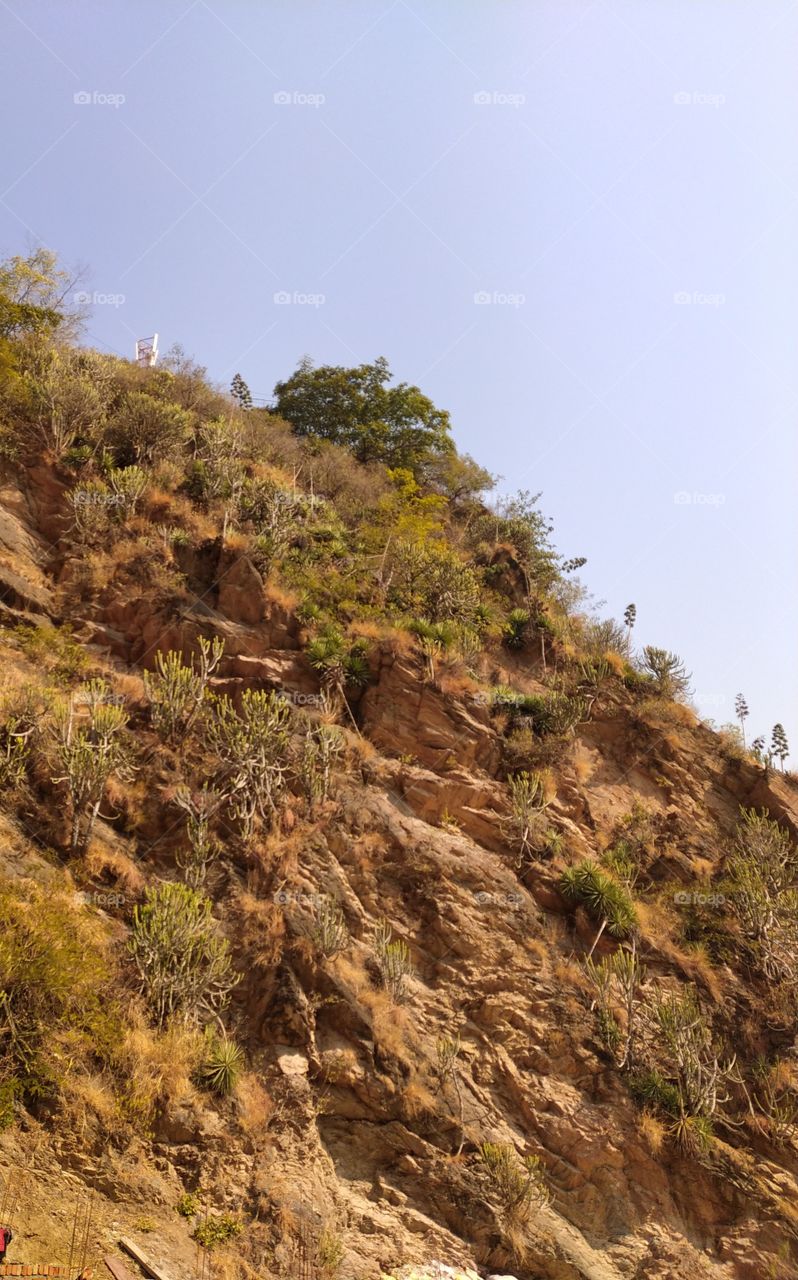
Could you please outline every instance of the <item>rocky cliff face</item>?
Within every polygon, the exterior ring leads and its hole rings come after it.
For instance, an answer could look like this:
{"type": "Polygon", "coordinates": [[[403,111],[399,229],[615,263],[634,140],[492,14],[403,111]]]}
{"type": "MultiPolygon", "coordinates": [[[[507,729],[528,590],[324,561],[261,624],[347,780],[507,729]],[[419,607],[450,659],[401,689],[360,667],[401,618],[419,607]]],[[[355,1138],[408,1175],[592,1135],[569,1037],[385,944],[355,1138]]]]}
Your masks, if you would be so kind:
{"type": "MultiPolygon", "coordinates": [[[[233,998],[233,1015],[250,1064],[247,1091],[215,1104],[189,1085],[162,1108],[149,1135],[114,1132],[87,1103],[80,1126],[46,1112],[20,1115],[0,1139],[0,1161],[12,1182],[36,1135],[28,1192],[17,1210],[17,1256],[60,1254],[75,1201],[89,1189],[96,1194],[91,1246],[95,1253],[130,1233],[175,1277],[194,1274],[194,1247],[174,1207],[183,1192],[199,1190],[214,1211],[240,1215],[246,1231],[211,1260],[222,1274],[305,1275],[311,1240],[320,1275],[366,1278],[436,1261],[533,1280],[725,1280],[794,1275],[798,1166],[793,1128],[779,1145],[751,1121],[742,1093],[733,1124],[717,1127],[708,1149],[689,1153],[636,1101],[602,1041],[583,962],[596,936],[595,922],[563,897],[559,875],[568,863],[601,855],[624,816],[643,805],[647,826],[638,947],[650,979],[694,985],[715,1026],[746,1066],[757,1056],[793,1056],[795,1022],[764,1011],[762,988],[732,949],[710,959],[682,926],[682,900],[697,904],[696,938],[715,927],[724,902],[701,903],[721,868],[741,805],[765,807],[794,834],[798,828],[798,793],[793,784],[727,752],[720,740],[691,716],[643,711],[619,680],[612,683],[549,763],[550,819],[560,841],[546,855],[519,865],[507,835],[506,722],[491,711],[477,683],[430,676],[418,654],[376,637],[370,655],[371,681],[352,704],[356,721],[332,798],[310,817],[294,807],[252,860],[225,862],[212,886],[216,910],[245,971],[233,998]],[[508,1225],[478,1153],[486,1141],[539,1157],[550,1197],[508,1225]],[[381,920],[410,952],[400,1000],[390,1000],[375,960],[374,934],[381,920]],[[341,904],[349,945],[327,957],[312,943],[314,906],[322,895],[341,904]],[[448,1069],[441,1065],[445,1041],[458,1047],[448,1069]]],[[[161,650],[195,651],[199,635],[225,639],[218,690],[276,689],[296,699],[318,691],[290,602],[275,600],[252,562],[209,541],[183,568],[190,586],[179,606],[154,596],[145,579],[137,592],[99,591],[85,609],[67,589],[76,568],[59,544],[60,485],[45,469],[0,491],[0,589],[4,668],[12,684],[32,674],[17,642],[19,625],[69,621],[95,669],[126,685],[161,650]]],[[[121,799],[114,822],[101,821],[95,839],[95,905],[123,946],[138,885],[174,866],[167,810],[168,773],[143,772],[139,830],[121,799]],[[117,909],[112,895],[125,881],[124,904],[117,909]]],[[[78,873],[44,847],[29,814],[2,813],[2,872],[61,886],[78,873]]],[[[537,669],[531,656],[523,670],[526,690],[535,690],[537,669]]],[[[612,955],[620,945],[605,935],[593,956],[612,955]]]]}

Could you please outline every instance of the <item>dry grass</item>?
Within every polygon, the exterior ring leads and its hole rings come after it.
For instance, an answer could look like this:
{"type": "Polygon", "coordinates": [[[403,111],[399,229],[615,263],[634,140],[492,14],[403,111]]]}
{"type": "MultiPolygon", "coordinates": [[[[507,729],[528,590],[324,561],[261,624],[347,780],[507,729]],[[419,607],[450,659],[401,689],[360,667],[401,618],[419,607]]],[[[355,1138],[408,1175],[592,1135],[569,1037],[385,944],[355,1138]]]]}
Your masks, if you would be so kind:
{"type": "Polygon", "coordinates": [[[233,903],[235,946],[245,952],[251,965],[267,970],[271,969],[279,960],[283,951],[285,935],[285,924],[283,910],[270,898],[261,898],[245,889],[238,889],[233,903]]]}
{"type": "Polygon", "coordinates": [[[603,654],[604,659],[607,663],[613,675],[621,677],[625,674],[627,664],[627,660],[615,651],[609,650],[603,654]]]}
{"type": "Polygon", "coordinates": [[[643,1141],[651,1153],[655,1156],[659,1156],[666,1141],[667,1129],[664,1123],[651,1111],[643,1110],[638,1119],[638,1130],[643,1141]]]}
{"type": "Polygon", "coordinates": [[[434,1114],[437,1108],[436,1102],[432,1092],[415,1076],[406,1086],[401,1095],[401,1101],[404,1112],[408,1119],[414,1120],[425,1114],[434,1114]]]}
{"type": "Polygon", "coordinates": [[[274,1102],[254,1072],[245,1072],[235,1086],[235,1095],[240,1123],[247,1134],[254,1137],[264,1134],[275,1111],[274,1102]]]}
{"type": "Polygon", "coordinates": [[[203,1039],[199,1032],[174,1024],[161,1033],[153,1030],[147,1023],[142,1011],[135,1006],[131,1010],[128,1029],[118,1055],[118,1070],[128,1081],[128,1110],[135,1116],[146,1118],[152,1115],[156,1107],[176,1104],[196,1095],[191,1078],[200,1060],[203,1050],[203,1039]]]}
{"type": "Polygon", "coordinates": [[[582,784],[587,783],[595,771],[596,763],[593,752],[577,741],[572,752],[573,769],[577,781],[582,784]]]}
{"type": "Polygon", "coordinates": [[[100,844],[97,840],[93,840],[84,862],[85,870],[91,879],[102,880],[107,874],[112,877],[114,884],[131,897],[139,897],[143,892],[145,880],[139,868],[128,855],[121,850],[100,844]]]}
{"type": "Polygon", "coordinates": [[[264,590],[265,597],[268,602],[282,608],[289,613],[293,613],[299,605],[299,596],[289,590],[285,589],[274,582],[270,581],[265,583],[264,590]]]}

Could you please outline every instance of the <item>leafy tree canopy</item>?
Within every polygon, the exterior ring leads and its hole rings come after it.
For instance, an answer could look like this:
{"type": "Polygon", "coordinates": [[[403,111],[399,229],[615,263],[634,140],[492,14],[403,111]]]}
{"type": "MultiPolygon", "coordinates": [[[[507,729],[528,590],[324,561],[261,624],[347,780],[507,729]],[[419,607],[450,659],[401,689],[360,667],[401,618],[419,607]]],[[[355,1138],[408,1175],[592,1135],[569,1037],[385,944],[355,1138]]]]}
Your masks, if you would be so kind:
{"type": "Polygon", "coordinates": [[[381,356],[372,363],[350,368],[327,365],[316,367],[306,357],[289,379],[275,385],[276,412],[290,423],[296,434],[328,440],[349,447],[360,462],[380,461],[393,468],[407,468],[418,476],[435,457],[454,452],[448,412],[438,409],[417,387],[404,383],[388,386],[392,375],[387,360],[381,356]]]}

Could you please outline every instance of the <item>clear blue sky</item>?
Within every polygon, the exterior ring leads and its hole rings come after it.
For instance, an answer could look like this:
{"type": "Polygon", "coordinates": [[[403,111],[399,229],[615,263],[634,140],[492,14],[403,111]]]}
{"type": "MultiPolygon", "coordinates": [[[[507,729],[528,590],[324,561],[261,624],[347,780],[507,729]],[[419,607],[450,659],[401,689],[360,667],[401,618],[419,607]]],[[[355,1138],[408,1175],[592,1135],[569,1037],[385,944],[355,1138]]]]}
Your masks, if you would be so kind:
{"type": "Polygon", "coordinates": [[[225,383],[237,369],[263,398],[305,352],[319,362],[356,363],[386,354],[397,376],[417,383],[452,415],[458,444],[503,477],[502,488],[541,490],[563,554],[589,556],[584,578],[610,614],[638,604],[637,640],[673,648],[686,657],[702,713],[726,721],[738,689],[747,693],[754,733],[782,719],[798,748],[796,560],[796,211],[798,204],[798,7],[793,0],[692,0],[268,0],[138,0],[0,0],[5,165],[0,208],[0,249],[6,255],[39,240],[90,267],[91,341],[129,355],[135,338],[159,330],[162,348],[178,340],[225,383]]]}

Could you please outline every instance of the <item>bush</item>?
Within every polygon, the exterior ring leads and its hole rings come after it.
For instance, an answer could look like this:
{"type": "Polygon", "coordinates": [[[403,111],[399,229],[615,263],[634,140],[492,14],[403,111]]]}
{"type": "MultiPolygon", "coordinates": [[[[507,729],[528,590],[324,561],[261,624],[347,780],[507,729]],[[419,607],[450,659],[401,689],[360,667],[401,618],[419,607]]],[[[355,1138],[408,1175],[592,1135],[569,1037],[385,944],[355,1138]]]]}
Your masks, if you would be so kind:
{"type": "Polygon", "coordinates": [[[181,1216],[189,1219],[195,1217],[199,1211],[200,1205],[199,1196],[195,1193],[185,1192],[180,1198],[177,1203],[176,1208],[177,1213],[181,1216]]]}
{"type": "Polygon", "coordinates": [[[212,905],[209,899],[184,884],[165,883],[147,890],[144,906],[136,906],[129,948],[140,977],[141,987],[157,1024],[161,1026],[174,1017],[193,1023],[216,1013],[226,1002],[230,989],[239,980],[232,968],[229,945],[217,932],[211,913],[212,905]]]}
{"type": "Polygon", "coordinates": [[[186,443],[190,435],[192,420],[191,414],[174,403],[166,402],[144,391],[129,391],[109,423],[107,437],[119,465],[140,464],[149,465],[167,459],[176,453],[180,446],[186,443]]]}
{"type": "Polygon", "coordinates": [[[511,1219],[522,1220],[527,1217],[533,1207],[545,1205],[550,1197],[541,1158],[537,1156],[519,1157],[514,1148],[508,1144],[485,1142],[479,1147],[479,1154],[491,1192],[498,1201],[503,1212],[511,1219]]]}
{"type": "Polygon", "coordinates": [[[155,658],[156,671],[143,673],[144,685],[151,704],[151,713],[154,727],[165,740],[173,742],[187,734],[203,710],[209,680],[222,658],[224,643],[215,637],[211,643],[203,637],[199,641],[199,654],[191,659],[190,665],[183,662],[182,655],[172,649],[165,655],[159,651],[155,658]]]}
{"type": "Polygon", "coordinates": [[[312,937],[325,956],[330,957],[345,949],[350,941],[350,935],[344,914],[339,904],[332,899],[324,897],[316,908],[312,937]]]}
{"type": "Polygon", "coordinates": [[[727,866],[731,906],[752,946],[764,973],[770,979],[795,978],[798,966],[798,895],[794,886],[798,869],[798,852],[785,829],[769,817],[768,811],[743,808],[727,866]]]}
{"type": "Polygon", "coordinates": [[[54,704],[54,711],[57,763],[64,772],[52,781],[66,784],[72,811],[70,834],[70,847],[73,853],[83,852],[87,849],[105,792],[106,784],[113,773],[122,770],[128,761],[129,752],[123,733],[127,723],[127,716],[122,708],[110,700],[110,690],[103,680],[93,680],[72,696],[54,704]],[[86,714],[81,714],[81,707],[86,707],[86,714]]]}
{"type": "Polygon", "coordinates": [[[256,817],[271,825],[276,817],[284,788],[289,759],[290,708],[283,698],[273,692],[244,690],[238,713],[229,698],[223,696],[213,701],[213,713],[208,724],[208,742],[217,755],[222,766],[223,784],[231,812],[240,823],[243,837],[247,840],[253,835],[256,817]]]}
{"type": "Polygon", "coordinates": [[[531,616],[527,609],[517,608],[510,611],[503,629],[505,645],[509,648],[519,650],[523,648],[526,642],[526,634],[531,620],[531,616]]]}
{"type": "Polygon", "coordinates": [[[401,940],[392,940],[392,930],[387,921],[383,920],[378,926],[376,938],[376,946],[378,962],[384,986],[394,1003],[401,1003],[404,997],[406,979],[414,973],[408,945],[401,940]]]}
{"type": "Polygon", "coordinates": [[[107,940],[97,919],[85,911],[76,911],[65,896],[26,882],[14,885],[0,884],[0,1093],[5,1121],[10,1122],[14,1098],[30,1101],[54,1096],[78,1063],[87,1072],[109,1063],[123,1030],[114,992],[118,978],[107,940]]]}
{"type": "Polygon", "coordinates": [[[690,678],[681,659],[674,653],[652,646],[646,646],[643,651],[643,668],[645,673],[651,677],[658,693],[663,697],[674,700],[687,695],[690,687],[690,678]]]}
{"type": "Polygon", "coordinates": [[[221,1215],[210,1215],[197,1224],[192,1234],[192,1238],[203,1248],[210,1251],[220,1245],[224,1245],[241,1234],[244,1228],[242,1222],[231,1214],[226,1213],[221,1215]]]}

